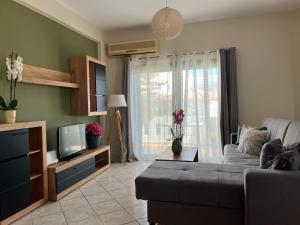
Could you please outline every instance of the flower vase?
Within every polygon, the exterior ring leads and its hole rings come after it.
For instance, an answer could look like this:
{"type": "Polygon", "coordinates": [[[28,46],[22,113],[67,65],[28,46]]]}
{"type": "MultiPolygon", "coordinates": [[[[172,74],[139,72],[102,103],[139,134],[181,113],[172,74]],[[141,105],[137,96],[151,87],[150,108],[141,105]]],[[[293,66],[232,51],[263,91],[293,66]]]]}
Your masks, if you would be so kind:
{"type": "Polygon", "coordinates": [[[4,113],[4,119],[5,123],[15,123],[16,121],[16,110],[5,110],[4,113]]]}
{"type": "Polygon", "coordinates": [[[182,149],[182,139],[176,138],[175,138],[172,143],[172,150],[175,155],[179,155],[181,153],[182,149]]]}
{"type": "Polygon", "coordinates": [[[88,135],[87,133],[86,138],[88,149],[97,149],[100,145],[101,136],[93,135],[88,135]]]}

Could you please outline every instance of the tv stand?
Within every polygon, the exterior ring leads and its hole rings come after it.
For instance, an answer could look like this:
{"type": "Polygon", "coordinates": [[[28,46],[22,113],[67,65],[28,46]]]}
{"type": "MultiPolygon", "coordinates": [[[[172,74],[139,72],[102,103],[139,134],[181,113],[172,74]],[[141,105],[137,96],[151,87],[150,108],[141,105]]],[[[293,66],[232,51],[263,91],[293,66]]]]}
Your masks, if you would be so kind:
{"type": "Polygon", "coordinates": [[[66,195],[79,187],[96,176],[104,171],[109,168],[110,164],[110,145],[105,145],[98,148],[99,149],[87,150],[80,151],[80,155],[70,159],[67,161],[61,161],[55,164],[48,166],[49,200],[57,201],[66,195]]]}

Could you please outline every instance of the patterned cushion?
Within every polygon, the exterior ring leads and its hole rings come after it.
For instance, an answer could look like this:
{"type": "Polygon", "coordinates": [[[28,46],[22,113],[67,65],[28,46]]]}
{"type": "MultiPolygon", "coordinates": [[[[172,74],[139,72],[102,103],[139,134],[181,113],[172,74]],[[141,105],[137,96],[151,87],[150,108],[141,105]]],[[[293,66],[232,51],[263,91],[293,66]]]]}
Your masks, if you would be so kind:
{"type": "Polygon", "coordinates": [[[269,140],[270,132],[268,131],[261,131],[254,128],[250,128],[243,126],[239,143],[238,149],[240,152],[257,155],[260,155],[261,150],[263,145],[264,144],[269,140]]]}

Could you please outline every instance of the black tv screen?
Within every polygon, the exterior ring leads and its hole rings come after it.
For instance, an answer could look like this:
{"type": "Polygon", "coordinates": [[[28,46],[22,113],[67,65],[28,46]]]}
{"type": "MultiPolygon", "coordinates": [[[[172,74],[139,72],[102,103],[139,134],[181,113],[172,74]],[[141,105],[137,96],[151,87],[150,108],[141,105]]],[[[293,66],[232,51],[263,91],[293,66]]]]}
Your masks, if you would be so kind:
{"type": "Polygon", "coordinates": [[[78,153],[83,150],[86,149],[86,143],[85,128],[85,124],[77,124],[79,125],[75,125],[60,127],[58,129],[58,156],[60,160],[70,157],[75,154],[78,153]]]}

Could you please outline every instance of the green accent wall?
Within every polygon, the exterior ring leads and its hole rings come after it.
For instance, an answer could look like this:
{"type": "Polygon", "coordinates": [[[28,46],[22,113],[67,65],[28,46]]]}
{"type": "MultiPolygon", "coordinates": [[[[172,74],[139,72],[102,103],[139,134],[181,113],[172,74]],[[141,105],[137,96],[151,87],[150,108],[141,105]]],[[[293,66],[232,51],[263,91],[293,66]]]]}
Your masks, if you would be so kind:
{"type": "MultiPolygon", "coordinates": [[[[9,93],[9,84],[6,79],[5,58],[12,50],[18,53],[24,59],[23,63],[41,67],[63,71],[68,71],[68,57],[78,55],[88,55],[97,58],[97,43],[88,39],[81,35],[50,19],[10,0],[1,0],[0,7],[0,78],[0,95],[8,97],[9,93]]],[[[17,87],[17,98],[19,102],[17,116],[17,121],[28,121],[45,120],[47,123],[47,136],[48,150],[56,149],[56,133],[57,127],[71,124],[86,123],[97,121],[98,117],[83,117],[71,116],[69,111],[70,101],[70,90],[65,88],[19,83],[17,87]]],[[[0,122],[3,122],[3,115],[0,111],[0,122]]]]}

